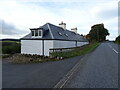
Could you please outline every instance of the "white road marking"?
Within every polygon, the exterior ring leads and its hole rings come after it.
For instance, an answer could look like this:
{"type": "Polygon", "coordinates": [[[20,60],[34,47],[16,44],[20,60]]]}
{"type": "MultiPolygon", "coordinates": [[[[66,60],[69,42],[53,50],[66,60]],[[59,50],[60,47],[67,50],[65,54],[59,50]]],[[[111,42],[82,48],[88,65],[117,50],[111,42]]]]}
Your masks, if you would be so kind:
{"type": "Polygon", "coordinates": [[[85,58],[89,55],[88,54],[86,55],[73,67],[65,76],[66,77],[64,77],[53,87],[56,88],[63,88],[65,85],[70,79],[75,72],[77,70],[81,63],[84,59],[85,58]]]}
{"type": "Polygon", "coordinates": [[[113,47],[113,51],[115,51],[118,55],[118,53],[113,47]]]}
{"type": "Polygon", "coordinates": [[[118,51],[113,48],[110,44],[108,44],[113,51],[118,54],[118,51]]]}

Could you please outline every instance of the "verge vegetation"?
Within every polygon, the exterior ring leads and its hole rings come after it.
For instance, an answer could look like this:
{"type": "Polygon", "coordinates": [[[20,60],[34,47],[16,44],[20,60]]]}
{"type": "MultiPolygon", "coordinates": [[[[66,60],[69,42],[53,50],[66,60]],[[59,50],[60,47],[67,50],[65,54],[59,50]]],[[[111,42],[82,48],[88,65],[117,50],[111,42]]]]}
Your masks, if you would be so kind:
{"type": "Polygon", "coordinates": [[[93,51],[100,43],[96,42],[94,43],[90,43],[92,44],[85,45],[81,47],[78,47],[70,51],[64,52],[55,52],[51,53],[51,56],[45,56],[37,55],[23,54],[14,54],[11,58],[12,63],[18,63],[16,64],[20,63],[24,64],[31,63],[40,63],[50,61],[57,61],[69,58],[76,56],[83,55],[93,51]]]}
{"type": "MultiPolygon", "coordinates": [[[[1,48],[2,52],[1,50],[2,54],[10,54],[20,53],[21,47],[21,46],[20,42],[16,41],[0,41],[0,42],[2,46],[2,50],[1,48]]],[[[4,55],[4,56],[5,56],[6,55],[4,55]]]]}
{"type": "Polygon", "coordinates": [[[119,45],[120,45],[120,35],[116,38],[115,43],[119,45]]]}
{"type": "Polygon", "coordinates": [[[86,45],[76,48],[73,50],[66,52],[55,52],[51,53],[51,55],[56,57],[57,55],[59,57],[68,58],[81,55],[86,54],[93,51],[100,43],[96,42],[86,45]]]}

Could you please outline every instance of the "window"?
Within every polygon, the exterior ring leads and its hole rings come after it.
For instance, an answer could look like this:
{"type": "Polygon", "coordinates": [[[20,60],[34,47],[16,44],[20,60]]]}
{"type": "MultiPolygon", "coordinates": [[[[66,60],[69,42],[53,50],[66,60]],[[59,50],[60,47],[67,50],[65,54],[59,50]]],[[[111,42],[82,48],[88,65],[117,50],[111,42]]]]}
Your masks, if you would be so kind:
{"type": "Polygon", "coordinates": [[[34,38],[38,38],[42,37],[42,33],[43,35],[42,30],[31,30],[32,35],[34,38]]]}
{"type": "Polygon", "coordinates": [[[34,36],[34,31],[32,29],[32,36],[34,36]]]}
{"type": "Polygon", "coordinates": [[[59,31],[58,34],[62,36],[62,35],[59,31]]]}
{"type": "Polygon", "coordinates": [[[35,30],[35,36],[38,36],[38,30],[35,30]]]}
{"type": "Polygon", "coordinates": [[[64,34],[67,36],[68,38],[68,34],[64,34]]]}
{"type": "Polygon", "coordinates": [[[42,32],[43,31],[39,30],[39,36],[42,36],[42,32]]]}

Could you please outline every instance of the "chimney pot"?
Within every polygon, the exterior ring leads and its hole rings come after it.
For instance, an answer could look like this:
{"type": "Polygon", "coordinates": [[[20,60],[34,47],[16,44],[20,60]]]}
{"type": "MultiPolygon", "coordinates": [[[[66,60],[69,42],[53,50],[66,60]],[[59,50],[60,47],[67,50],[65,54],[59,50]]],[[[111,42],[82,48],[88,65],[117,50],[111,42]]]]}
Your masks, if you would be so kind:
{"type": "Polygon", "coordinates": [[[66,30],[66,23],[63,23],[63,20],[59,25],[59,27],[64,28],[62,29],[66,30]]]}
{"type": "Polygon", "coordinates": [[[71,32],[72,31],[76,33],[77,33],[77,27],[75,28],[71,28],[71,32]]]}

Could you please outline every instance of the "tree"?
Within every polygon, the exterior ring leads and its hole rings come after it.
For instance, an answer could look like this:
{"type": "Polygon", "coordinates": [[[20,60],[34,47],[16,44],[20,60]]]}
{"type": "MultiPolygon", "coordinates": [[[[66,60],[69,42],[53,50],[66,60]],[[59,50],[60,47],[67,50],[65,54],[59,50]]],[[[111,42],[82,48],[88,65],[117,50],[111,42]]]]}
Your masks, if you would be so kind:
{"type": "Polygon", "coordinates": [[[92,26],[90,31],[88,35],[87,33],[87,38],[90,42],[93,41],[105,41],[106,40],[106,36],[110,34],[109,33],[107,29],[105,27],[104,29],[104,24],[97,24],[92,26]]]}
{"type": "Polygon", "coordinates": [[[84,36],[82,33],[81,36],[84,36]]]}
{"type": "Polygon", "coordinates": [[[116,43],[120,44],[120,35],[117,37],[116,37],[115,41],[116,43]]]}

